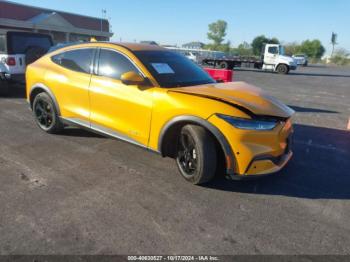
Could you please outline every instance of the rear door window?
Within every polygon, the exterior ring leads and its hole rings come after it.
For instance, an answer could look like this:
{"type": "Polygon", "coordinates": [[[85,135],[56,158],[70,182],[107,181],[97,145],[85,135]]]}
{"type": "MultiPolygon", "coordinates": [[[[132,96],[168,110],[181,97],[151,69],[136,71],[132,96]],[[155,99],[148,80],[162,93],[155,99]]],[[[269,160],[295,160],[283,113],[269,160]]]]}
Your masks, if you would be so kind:
{"type": "Polygon", "coordinates": [[[94,50],[93,48],[86,48],[84,49],[78,49],[64,52],[54,56],[51,58],[53,62],[67,69],[79,72],[86,73],[90,74],[91,72],[92,65],[92,61],[94,50]]]}
{"type": "Polygon", "coordinates": [[[49,49],[52,45],[52,40],[50,36],[42,34],[27,33],[19,32],[8,32],[7,35],[7,41],[8,53],[13,54],[25,54],[28,49],[34,47],[39,47],[46,51],[50,50],[49,49]]]}

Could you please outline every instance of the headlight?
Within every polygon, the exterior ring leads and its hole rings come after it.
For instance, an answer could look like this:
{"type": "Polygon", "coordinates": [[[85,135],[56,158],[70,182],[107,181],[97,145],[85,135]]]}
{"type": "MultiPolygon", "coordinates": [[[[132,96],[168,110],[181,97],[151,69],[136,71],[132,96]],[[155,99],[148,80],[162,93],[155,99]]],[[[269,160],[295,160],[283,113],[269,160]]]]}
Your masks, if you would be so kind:
{"type": "Polygon", "coordinates": [[[218,114],[218,118],[219,117],[235,127],[240,129],[249,130],[271,130],[275,128],[278,122],[273,120],[258,120],[252,119],[238,118],[230,116],[218,114]]]}

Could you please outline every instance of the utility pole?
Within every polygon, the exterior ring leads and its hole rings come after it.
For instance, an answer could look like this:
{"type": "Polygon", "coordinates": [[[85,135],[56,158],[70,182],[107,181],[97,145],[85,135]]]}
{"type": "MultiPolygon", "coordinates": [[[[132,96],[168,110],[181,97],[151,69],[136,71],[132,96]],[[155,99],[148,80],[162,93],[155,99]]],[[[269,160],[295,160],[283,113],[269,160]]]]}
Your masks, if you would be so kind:
{"type": "Polygon", "coordinates": [[[337,43],[337,34],[333,32],[332,31],[331,42],[332,46],[332,50],[331,57],[333,57],[335,46],[337,43]]]}

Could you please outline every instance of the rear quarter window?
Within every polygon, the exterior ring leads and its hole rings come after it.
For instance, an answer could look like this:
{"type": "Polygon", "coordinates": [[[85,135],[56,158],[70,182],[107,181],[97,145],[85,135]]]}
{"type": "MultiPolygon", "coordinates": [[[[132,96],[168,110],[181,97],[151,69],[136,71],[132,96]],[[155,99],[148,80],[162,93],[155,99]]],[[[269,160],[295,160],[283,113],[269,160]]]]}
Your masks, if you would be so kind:
{"type": "Polygon", "coordinates": [[[91,71],[92,61],[94,49],[88,48],[84,49],[79,49],[63,52],[58,54],[51,57],[51,60],[55,63],[67,69],[74,71],[84,73],[88,73],[88,75],[91,71]]]}

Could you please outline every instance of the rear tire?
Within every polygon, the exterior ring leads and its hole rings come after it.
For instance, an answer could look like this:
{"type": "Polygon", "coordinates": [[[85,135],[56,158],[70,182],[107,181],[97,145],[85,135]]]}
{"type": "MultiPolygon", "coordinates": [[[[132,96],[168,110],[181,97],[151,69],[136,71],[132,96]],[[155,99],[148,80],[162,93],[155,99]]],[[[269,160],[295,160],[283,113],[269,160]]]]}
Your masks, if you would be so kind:
{"type": "Polygon", "coordinates": [[[217,159],[217,153],[215,143],[211,135],[202,127],[194,125],[187,125],[182,128],[178,141],[176,160],[178,168],[181,174],[187,181],[197,185],[206,183],[213,179],[216,173],[217,159]]]}
{"type": "Polygon", "coordinates": [[[288,74],[289,70],[288,66],[284,64],[280,64],[280,66],[279,64],[276,70],[278,74],[288,74]]]}
{"type": "Polygon", "coordinates": [[[35,98],[33,104],[33,112],[37,125],[44,131],[51,134],[55,134],[60,133],[63,129],[64,126],[60,120],[58,115],[57,110],[52,100],[48,94],[44,92],[43,93],[39,93],[35,98]]]}

